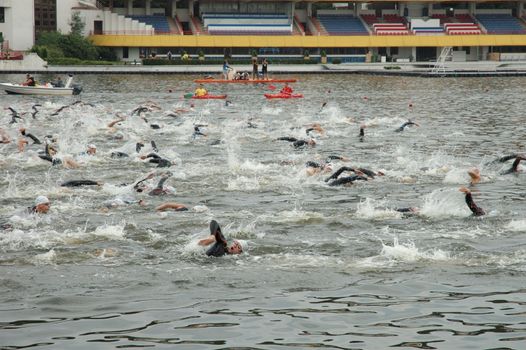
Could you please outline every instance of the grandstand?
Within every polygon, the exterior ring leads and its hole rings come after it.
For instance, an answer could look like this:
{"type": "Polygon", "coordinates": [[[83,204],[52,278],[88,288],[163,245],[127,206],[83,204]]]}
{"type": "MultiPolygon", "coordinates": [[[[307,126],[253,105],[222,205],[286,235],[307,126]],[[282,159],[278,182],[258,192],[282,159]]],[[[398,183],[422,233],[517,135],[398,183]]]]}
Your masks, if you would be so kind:
{"type": "MultiPolygon", "coordinates": [[[[53,4],[56,15],[56,29],[66,33],[69,29],[69,22],[72,12],[78,12],[85,23],[85,32],[95,44],[112,48],[122,60],[135,60],[155,54],[158,58],[170,51],[176,58],[178,53],[185,51],[195,58],[200,51],[207,57],[221,57],[225,55],[248,58],[251,52],[264,48],[276,49],[276,56],[282,55],[299,58],[308,50],[311,58],[318,59],[322,49],[330,59],[353,60],[384,56],[388,61],[435,60],[444,47],[453,47],[453,51],[462,51],[465,55],[453,55],[474,61],[494,58],[497,52],[505,55],[526,53],[526,13],[523,1],[515,2],[476,0],[468,2],[452,1],[416,1],[392,2],[377,0],[358,3],[320,0],[296,0],[292,1],[266,0],[235,1],[229,0],[57,0],[53,4]]],[[[39,13],[30,2],[12,1],[4,4],[6,23],[0,24],[0,30],[16,49],[27,49],[33,45],[35,34],[45,29],[40,22],[19,24],[12,21],[13,13],[39,13]]]]}

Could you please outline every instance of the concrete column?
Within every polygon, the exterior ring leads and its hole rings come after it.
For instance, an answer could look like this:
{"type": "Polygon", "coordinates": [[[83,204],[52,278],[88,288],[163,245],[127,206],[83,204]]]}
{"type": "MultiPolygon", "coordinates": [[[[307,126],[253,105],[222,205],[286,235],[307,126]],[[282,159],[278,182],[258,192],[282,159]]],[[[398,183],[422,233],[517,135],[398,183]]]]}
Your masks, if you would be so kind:
{"type": "Polygon", "coordinates": [[[402,16],[403,18],[404,14],[404,10],[406,6],[406,4],[404,3],[400,3],[399,12],[399,16],[402,16]]]}
{"type": "Polygon", "coordinates": [[[517,5],[517,13],[518,17],[522,17],[524,9],[524,3],[522,2],[518,2],[517,5]]]}
{"type": "Polygon", "coordinates": [[[177,5],[176,6],[177,0],[172,0],[171,5],[171,17],[176,17],[177,13],[176,11],[177,5]]]}
{"type": "Polygon", "coordinates": [[[133,15],[133,0],[127,0],[127,15],[133,15]]]}
{"type": "Polygon", "coordinates": [[[354,14],[355,17],[358,17],[358,12],[357,3],[355,2],[353,3],[351,4],[353,4],[354,14]]]}
{"type": "Polygon", "coordinates": [[[476,15],[476,3],[474,2],[470,2],[469,5],[469,14],[473,16],[476,15]]]}
{"type": "Polygon", "coordinates": [[[189,2],[189,13],[190,17],[193,17],[194,15],[194,1],[192,0],[190,1],[189,2]]]}
{"type": "Polygon", "coordinates": [[[147,15],[151,15],[151,0],[145,0],[145,14],[147,15]]]}
{"type": "Polygon", "coordinates": [[[431,2],[429,3],[428,4],[428,16],[431,17],[432,15],[433,8],[433,4],[431,2]]]}
{"type": "Polygon", "coordinates": [[[411,56],[413,57],[413,61],[417,62],[416,61],[417,55],[417,51],[416,47],[413,47],[411,50],[411,56]]]}
{"type": "Polygon", "coordinates": [[[312,3],[309,2],[307,5],[307,15],[308,17],[312,17],[312,3]]]}

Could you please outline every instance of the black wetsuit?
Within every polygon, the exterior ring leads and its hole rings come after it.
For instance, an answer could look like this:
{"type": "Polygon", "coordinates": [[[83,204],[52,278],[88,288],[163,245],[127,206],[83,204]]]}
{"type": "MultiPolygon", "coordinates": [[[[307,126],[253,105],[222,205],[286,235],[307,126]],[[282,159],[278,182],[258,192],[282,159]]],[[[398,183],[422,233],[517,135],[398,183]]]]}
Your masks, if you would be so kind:
{"type": "Polygon", "coordinates": [[[329,182],[331,180],[336,179],[345,171],[355,172],[355,169],[353,168],[344,166],[344,167],[339,168],[336,172],[332,174],[329,178],[325,179],[325,182],[329,182]]]}
{"type": "Polygon", "coordinates": [[[129,157],[129,155],[123,152],[115,151],[113,152],[111,152],[110,157],[113,158],[124,158],[129,157]]]}
{"type": "Polygon", "coordinates": [[[405,127],[415,125],[417,124],[411,121],[408,121],[406,122],[399,127],[399,128],[394,131],[398,132],[402,132],[403,131],[405,127]]]}
{"type": "MultiPolygon", "coordinates": [[[[514,161],[511,168],[506,171],[500,174],[506,175],[505,174],[515,173],[518,172],[518,167],[520,163],[520,161],[526,159],[520,156],[517,156],[514,161]]],[[[512,159],[511,157],[510,159],[512,159]]]]}
{"type": "Polygon", "coordinates": [[[157,186],[147,194],[151,195],[162,195],[166,194],[166,190],[163,188],[166,181],[171,175],[170,176],[166,176],[161,178],[157,186]]]}
{"type": "Polygon", "coordinates": [[[476,205],[473,200],[471,193],[466,193],[465,198],[466,203],[472,212],[474,216],[482,216],[486,214],[484,210],[476,205]]]}
{"type": "Polygon", "coordinates": [[[42,143],[38,138],[33,135],[29,133],[25,133],[27,132],[25,130],[21,132],[22,135],[28,138],[32,139],[34,145],[35,144],[40,144],[42,143]]]}
{"type": "Polygon", "coordinates": [[[220,257],[224,255],[229,254],[227,246],[227,242],[221,231],[219,224],[213,219],[210,223],[210,234],[215,236],[215,243],[206,251],[206,255],[209,256],[220,257]]]}
{"type": "Polygon", "coordinates": [[[158,165],[158,167],[169,167],[172,165],[170,161],[161,157],[154,153],[151,153],[146,156],[147,159],[150,158],[148,161],[149,163],[153,163],[158,165]]]}
{"type": "Polygon", "coordinates": [[[319,163],[313,161],[309,161],[307,162],[306,163],[306,167],[319,168],[319,169],[323,168],[323,165],[319,163]]]}
{"type": "Polygon", "coordinates": [[[335,180],[328,183],[329,186],[337,186],[349,184],[350,186],[354,181],[359,180],[363,180],[367,181],[367,178],[364,177],[359,175],[351,175],[353,176],[349,176],[335,179],[335,180]]]}
{"type": "Polygon", "coordinates": [[[95,181],[89,180],[69,180],[71,181],[67,181],[61,184],[62,187],[71,187],[90,186],[99,185],[99,183],[95,181]]]}
{"type": "Polygon", "coordinates": [[[295,148],[300,148],[305,146],[309,144],[308,141],[304,140],[299,140],[295,138],[291,137],[281,137],[276,140],[278,140],[287,141],[292,143],[295,148]]]}

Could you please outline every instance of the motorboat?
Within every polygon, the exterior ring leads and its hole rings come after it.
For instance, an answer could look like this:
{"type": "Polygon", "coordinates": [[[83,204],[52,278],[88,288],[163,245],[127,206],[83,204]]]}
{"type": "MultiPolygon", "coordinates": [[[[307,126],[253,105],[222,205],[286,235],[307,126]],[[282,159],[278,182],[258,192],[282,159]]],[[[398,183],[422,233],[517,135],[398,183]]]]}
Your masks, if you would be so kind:
{"type": "Polygon", "coordinates": [[[83,90],[80,86],[71,84],[74,76],[70,75],[64,87],[54,87],[52,84],[48,83],[44,85],[28,86],[18,84],[6,83],[0,83],[0,89],[2,89],[8,94],[33,95],[78,95],[83,90]]]}

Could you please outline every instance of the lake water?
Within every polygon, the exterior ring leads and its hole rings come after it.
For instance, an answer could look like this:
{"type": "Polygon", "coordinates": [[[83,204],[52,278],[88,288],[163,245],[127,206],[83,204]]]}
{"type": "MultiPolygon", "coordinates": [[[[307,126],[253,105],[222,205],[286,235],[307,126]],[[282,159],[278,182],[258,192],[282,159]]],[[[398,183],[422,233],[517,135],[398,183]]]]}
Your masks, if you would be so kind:
{"type": "MultiPolygon", "coordinates": [[[[42,104],[34,120],[29,113],[12,125],[9,110],[3,110],[0,125],[14,140],[21,125],[40,139],[53,134],[58,141],[59,157],[72,156],[81,166],[70,170],[37,158],[41,145],[31,145],[21,154],[14,143],[1,145],[0,176],[0,222],[12,226],[0,232],[0,349],[112,349],[131,348],[186,349],[413,349],[525,349],[526,340],[526,164],[520,164],[518,174],[501,175],[512,163],[490,163],[498,157],[526,151],[525,78],[436,79],[347,75],[304,75],[293,87],[306,98],[266,101],[269,86],[207,85],[211,93],[228,93],[231,106],[220,100],[196,101],[182,99],[183,94],[196,88],[191,75],[82,75],[75,78],[85,91],[78,97],[0,96],[1,105],[30,113],[32,104],[42,104]],[[152,171],[165,171],[136,157],[135,142],[143,141],[145,155],[154,140],[161,155],[175,163],[169,170],[174,174],[166,182],[173,192],[160,198],[134,192],[129,186],[152,171]],[[385,176],[343,187],[329,187],[324,180],[329,174],[307,176],[305,162],[325,160],[330,154],[350,157],[350,162],[334,161],[334,169],[347,165],[385,172],[385,176]],[[228,240],[239,239],[246,249],[242,255],[208,258],[196,240],[207,236],[210,219],[218,220],[228,240]],[[315,134],[317,146],[299,149],[277,137],[306,138],[306,125],[320,122],[326,134],[315,134]],[[111,130],[107,126],[119,111],[129,116],[133,109],[151,99],[162,109],[143,114],[147,122],[135,115],[111,130]],[[53,204],[48,215],[30,215],[24,212],[38,195],[47,195],[53,204]],[[487,211],[486,217],[472,217],[459,187],[468,185],[477,204],[487,211]],[[154,206],[169,201],[184,203],[190,211],[157,213],[154,206]],[[61,182],[76,179],[100,180],[103,185],[74,188],[60,187],[61,182]],[[132,204],[105,209],[106,202],[122,199],[146,200],[147,206],[132,204]],[[482,183],[470,187],[468,169],[478,166],[482,175],[482,183]],[[89,142],[97,145],[96,157],[80,156],[89,142]],[[412,206],[421,208],[418,214],[404,215],[394,209],[412,206]],[[191,137],[195,124],[202,124],[207,136],[191,137]],[[409,118],[420,125],[393,132],[409,118]],[[131,157],[119,159],[109,157],[112,151],[127,152],[131,157]],[[60,107],[78,100],[83,101],[52,116],[60,107]],[[358,136],[360,123],[366,125],[363,143],[358,136]],[[177,109],[187,110],[176,117],[168,113],[177,109]]],[[[20,81],[24,76],[3,75],[1,81],[20,81]]]]}

